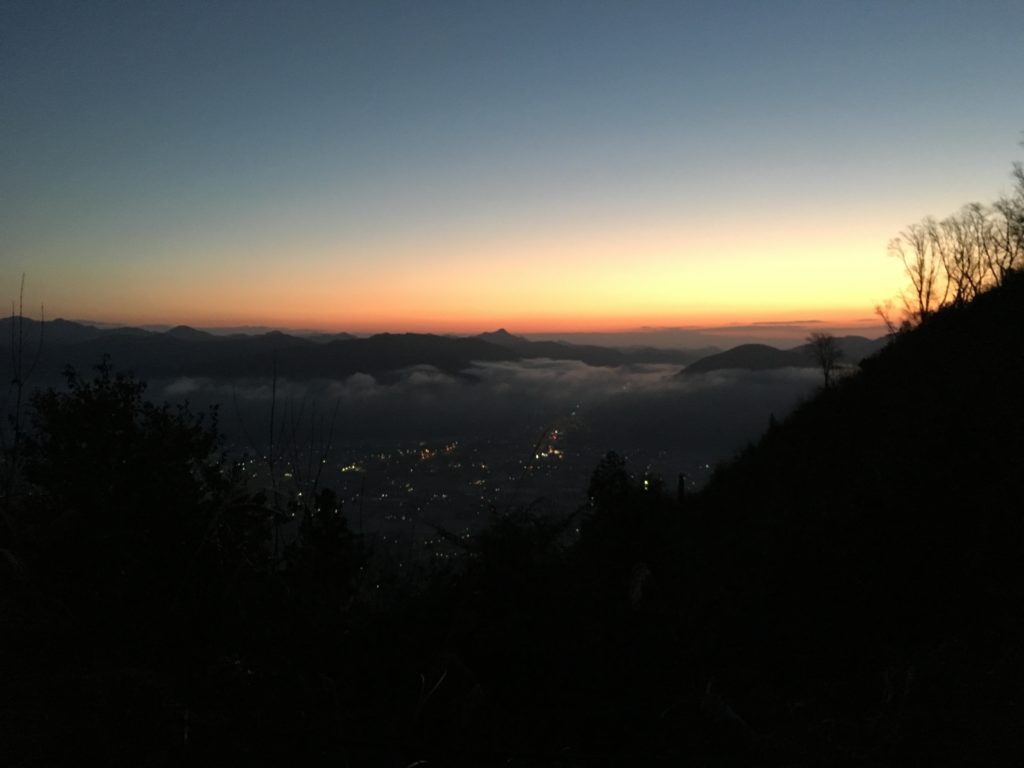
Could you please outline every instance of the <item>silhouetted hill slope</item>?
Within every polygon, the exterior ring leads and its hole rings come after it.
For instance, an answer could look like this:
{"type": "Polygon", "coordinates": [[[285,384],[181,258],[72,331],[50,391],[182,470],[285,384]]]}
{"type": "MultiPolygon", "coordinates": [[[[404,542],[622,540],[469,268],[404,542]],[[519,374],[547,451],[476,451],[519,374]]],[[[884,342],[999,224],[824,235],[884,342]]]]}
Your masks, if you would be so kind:
{"type": "Polygon", "coordinates": [[[693,520],[681,575],[702,625],[694,644],[706,649],[709,672],[739,714],[754,727],[857,764],[1010,764],[1024,757],[1024,731],[1019,726],[1019,701],[1024,675],[1024,569],[1021,565],[1024,537],[1024,276],[1016,274],[966,307],[945,309],[862,363],[862,371],[804,405],[731,464],[720,469],[702,493],[687,505],[693,520]]]}
{"type": "MultiPolygon", "coordinates": [[[[855,335],[853,336],[844,336],[836,338],[843,360],[857,363],[874,354],[884,347],[888,341],[887,336],[873,339],[855,335]]],[[[804,345],[798,349],[808,350],[810,345],[804,345]]]]}
{"type": "MultiPolygon", "coordinates": [[[[682,370],[679,375],[691,375],[715,370],[732,369],[764,370],[788,367],[818,367],[808,345],[804,345],[788,350],[781,350],[771,346],[762,344],[743,344],[723,352],[703,357],[682,370]]],[[[885,344],[885,339],[869,339],[858,336],[837,337],[837,343],[842,355],[840,363],[856,363],[876,352],[885,344]]]]}
{"type": "Polygon", "coordinates": [[[723,369],[745,369],[758,370],[788,367],[805,367],[812,364],[811,358],[795,350],[781,350],[764,344],[743,344],[723,352],[702,358],[684,368],[680,375],[689,375],[723,369]]]}
{"type": "Polygon", "coordinates": [[[380,334],[364,339],[351,339],[331,342],[324,346],[333,354],[339,372],[360,372],[381,373],[419,365],[431,365],[450,373],[457,373],[468,367],[475,361],[499,361],[517,359],[515,354],[496,345],[470,338],[451,338],[427,334],[380,334]]]}
{"type": "Polygon", "coordinates": [[[546,358],[562,360],[573,360],[596,366],[619,366],[637,364],[684,364],[697,359],[708,353],[706,349],[671,349],[648,347],[634,347],[626,349],[593,345],[583,345],[560,341],[533,341],[510,333],[503,328],[493,332],[479,334],[474,338],[504,347],[515,352],[522,358],[546,358]]]}

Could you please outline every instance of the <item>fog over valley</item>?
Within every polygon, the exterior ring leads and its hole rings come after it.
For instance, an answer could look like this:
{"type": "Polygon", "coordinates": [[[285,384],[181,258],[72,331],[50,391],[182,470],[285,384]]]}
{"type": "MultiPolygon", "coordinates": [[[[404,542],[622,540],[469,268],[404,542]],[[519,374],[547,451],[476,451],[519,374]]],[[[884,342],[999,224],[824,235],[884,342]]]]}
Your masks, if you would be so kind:
{"type": "Polygon", "coordinates": [[[365,534],[376,534],[414,552],[431,552],[429,526],[440,526],[471,537],[497,514],[525,506],[564,512],[585,502],[590,474],[609,449],[625,457],[632,472],[663,479],[667,491],[676,493],[681,473],[689,492],[703,484],[718,462],[733,455],[819,386],[820,374],[811,369],[786,368],[767,371],[722,370],[682,377],[677,366],[664,364],[600,367],[574,361],[536,359],[478,363],[452,375],[425,364],[390,374],[384,382],[361,372],[342,379],[292,380],[287,377],[231,380],[195,377],[151,381],[149,393],[155,399],[188,404],[195,411],[219,404],[219,422],[231,454],[251,456],[252,483],[269,482],[269,454],[297,487],[333,487],[365,534]],[[271,438],[271,418],[277,426],[271,438]]]}
{"type": "Polygon", "coordinates": [[[401,370],[395,380],[382,381],[362,372],[337,380],[292,381],[284,374],[275,384],[270,378],[233,380],[193,377],[151,381],[150,395],[173,401],[188,400],[195,408],[221,403],[222,429],[252,431],[255,424],[266,424],[272,398],[276,395],[279,407],[317,411],[326,419],[337,404],[336,435],[341,442],[378,441],[426,441],[507,437],[530,425],[541,428],[574,412],[593,438],[602,438],[609,448],[642,444],[664,446],[687,442],[694,455],[722,456],[763,431],[771,414],[782,417],[798,399],[816,386],[821,375],[811,369],[786,368],[772,371],[723,370],[686,378],[678,377],[679,366],[650,364],[616,368],[591,366],[579,362],[543,359],[513,362],[479,363],[453,376],[427,364],[401,370]]]}

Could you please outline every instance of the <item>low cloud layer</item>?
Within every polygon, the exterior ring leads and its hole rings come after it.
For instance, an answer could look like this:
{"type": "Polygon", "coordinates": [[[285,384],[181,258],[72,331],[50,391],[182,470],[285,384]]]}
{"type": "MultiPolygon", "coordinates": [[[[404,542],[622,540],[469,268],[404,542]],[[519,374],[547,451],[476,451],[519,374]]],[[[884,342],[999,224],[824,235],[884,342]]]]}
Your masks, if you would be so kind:
{"type": "Polygon", "coordinates": [[[771,371],[718,371],[699,376],[677,377],[679,366],[650,365],[615,368],[595,367],[572,361],[530,360],[519,362],[477,364],[454,377],[429,366],[410,367],[386,382],[361,373],[342,380],[294,381],[223,381],[189,378],[153,383],[151,396],[177,401],[186,399],[197,408],[220,402],[222,426],[233,440],[258,443],[268,430],[271,401],[275,399],[276,412],[294,420],[299,430],[335,418],[335,440],[345,445],[396,443],[452,439],[523,443],[551,426],[565,425],[571,438],[602,450],[671,452],[693,458],[714,460],[730,455],[763,431],[771,415],[781,417],[816,387],[818,374],[814,370],[786,369],[771,371]]]}

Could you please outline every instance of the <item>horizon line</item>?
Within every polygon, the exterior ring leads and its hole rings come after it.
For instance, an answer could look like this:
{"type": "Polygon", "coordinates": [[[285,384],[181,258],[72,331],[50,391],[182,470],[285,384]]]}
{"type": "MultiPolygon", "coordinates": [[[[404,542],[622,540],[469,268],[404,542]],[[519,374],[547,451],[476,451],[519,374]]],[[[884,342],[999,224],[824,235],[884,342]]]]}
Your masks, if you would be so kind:
{"type": "MultiPolygon", "coordinates": [[[[244,323],[206,324],[159,322],[145,322],[137,323],[63,317],[43,318],[44,323],[59,321],[70,322],[106,330],[122,328],[135,328],[159,333],[182,327],[213,333],[279,332],[301,335],[317,334],[328,335],[348,334],[359,338],[383,334],[417,334],[470,337],[503,331],[515,336],[551,336],[563,334],[576,336],[689,333],[714,335],[745,332],[764,333],[774,330],[781,333],[797,331],[805,327],[832,329],[883,328],[883,323],[875,318],[860,317],[830,321],[817,319],[746,321],[676,325],[654,325],[616,326],[608,328],[565,328],[534,330],[510,330],[514,324],[500,324],[486,327],[482,330],[400,329],[387,327],[368,330],[330,329],[323,327],[252,322],[244,323]]],[[[11,314],[6,319],[21,317],[36,322],[41,321],[28,315],[11,314]]]]}

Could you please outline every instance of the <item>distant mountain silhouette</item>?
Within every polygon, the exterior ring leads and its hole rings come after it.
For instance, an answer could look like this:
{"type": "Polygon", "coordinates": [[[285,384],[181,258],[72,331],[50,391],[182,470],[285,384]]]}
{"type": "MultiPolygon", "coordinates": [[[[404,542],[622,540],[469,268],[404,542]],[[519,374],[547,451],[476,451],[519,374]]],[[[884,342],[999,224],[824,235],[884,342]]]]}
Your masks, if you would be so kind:
{"type": "Polygon", "coordinates": [[[209,341],[216,338],[212,334],[184,325],[178,325],[166,331],[166,335],[175,338],[185,341],[209,341]]]}
{"type": "Polygon", "coordinates": [[[142,377],[165,377],[211,375],[221,371],[230,376],[233,370],[239,375],[261,375],[272,370],[274,356],[289,348],[321,346],[311,341],[275,332],[254,336],[242,335],[221,337],[181,325],[164,332],[153,332],[135,328],[100,329],[80,323],[58,319],[42,323],[29,319],[3,318],[0,322],[0,375],[8,375],[11,362],[9,351],[12,343],[23,343],[28,358],[39,356],[35,374],[44,380],[56,378],[68,364],[85,372],[107,355],[124,370],[129,370],[142,377]]]}
{"type": "Polygon", "coordinates": [[[543,358],[578,361],[595,366],[620,366],[636,364],[684,364],[708,354],[709,349],[672,349],[648,347],[618,348],[593,345],[582,345],[559,341],[534,341],[512,334],[503,328],[496,331],[480,334],[474,338],[504,347],[515,352],[522,358],[543,358]]]}
{"type": "MultiPolygon", "coordinates": [[[[683,364],[702,354],[705,350],[618,349],[553,342],[533,342],[503,330],[468,338],[421,334],[378,334],[364,339],[341,333],[308,338],[275,331],[258,334],[217,335],[183,325],[159,333],[136,328],[102,329],[72,321],[56,320],[42,324],[26,318],[23,323],[24,347],[33,353],[40,348],[40,374],[53,379],[68,364],[86,371],[106,354],[122,368],[144,378],[191,376],[230,377],[262,377],[276,372],[283,377],[302,379],[344,377],[358,372],[381,376],[416,365],[429,365],[451,374],[460,373],[476,362],[511,361],[532,358],[571,360],[598,366],[616,366],[653,363],[683,364]]],[[[10,348],[12,327],[18,333],[17,319],[0,319],[0,349],[10,348]]],[[[4,374],[11,362],[9,353],[0,358],[0,374],[4,374]]]]}
{"type": "Polygon", "coordinates": [[[41,329],[43,333],[43,341],[47,344],[75,344],[96,339],[105,336],[113,337],[134,336],[138,337],[151,336],[151,332],[139,328],[123,327],[99,328],[89,325],[59,318],[47,321],[43,325],[26,317],[20,325],[17,318],[5,317],[0,320],[0,344],[9,346],[12,340],[12,334],[24,333],[24,341],[30,347],[39,345],[41,329]]]}
{"type": "MultiPolygon", "coordinates": [[[[789,367],[818,367],[807,344],[788,350],[781,350],[771,346],[762,344],[743,344],[723,352],[704,357],[689,365],[679,374],[685,376],[727,369],[765,370],[789,367]]],[[[885,343],[885,339],[869,339],[857,336],[847,336],[836,339],[842,354],[841,363],[854,364],[879,350],[885,343]]]]}
{"type": "Polygon", "coordinates": [[[723,369],[743,369],[758,370],[788,367],[804,367],[812,364],[811,359],[794,350],[781,350],[764,344],[744,344],[722,352],[702,358],[684,368],[680,375],[689,375],[723,369]]]}
{"type": "Polygon", "coordinates": [[[298,336],[318,342],[325,342],[352,339],[358,338],[356,335],[345,332],[329,333],[321,332],[295,332],[290,335],[298,336]]]}
{"type": "Polygon", "coordinates": [[[504,346],[515,346],[530,343],[528,339],[511,334],[505,328],[500,328],[493,332],[485,332],[474,337],[487,342],[504,346]]]}

